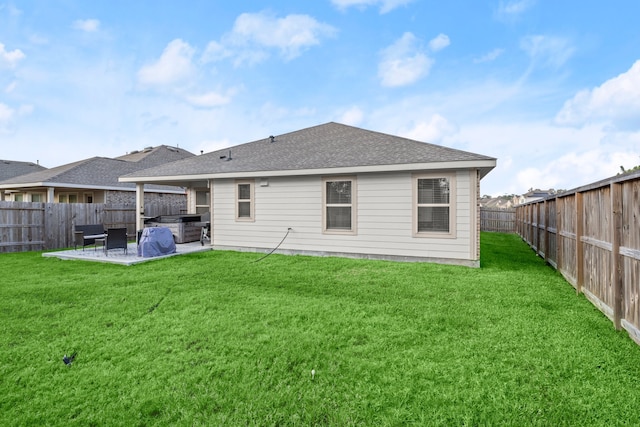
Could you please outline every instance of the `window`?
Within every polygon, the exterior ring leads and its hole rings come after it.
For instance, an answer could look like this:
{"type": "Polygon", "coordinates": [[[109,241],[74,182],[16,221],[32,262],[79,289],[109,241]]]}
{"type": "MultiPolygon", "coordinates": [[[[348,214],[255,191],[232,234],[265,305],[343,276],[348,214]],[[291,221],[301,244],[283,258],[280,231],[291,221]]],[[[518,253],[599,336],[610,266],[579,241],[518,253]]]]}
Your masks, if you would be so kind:
{"type": "Polygon", "coordinates": [[[254,221],[254,181],[236,181],[236,221],[254,221]]]}
{"type": "Polygon", "coordinates": [[[44,202],[44,194],[38,193],[34,193],[32,194],[31,195],[31,201],[34,202],[44,202]]]}
{"type": "Polygon", "coordinates": [[[84,193],[84,203],[93,203],[93,193],[84,193]]]}
{"type": "Polygon", "coordinates": [[[209,194],[210,194],[208,190],[196,190],[195,195],[196,193],[196,213],[200,214],[205,213],[210,211],[210,203],[209,194]]]}
{"type": "Polygon", "coordinates": [[[58,199],[59,203],[78,203],[78,197],[77,193],[63,193],[59,194],[58,199]]]}
{"type": "Polygon", "coordinates": [[[414,179],[414,233],[419,236],[423,235],[445,237],[454,237],[455,220],[454,203],[455,180],[453,175],[443,175],[439,176],[419,176],[414,179]]]}
{"type": "Polygon", "coordinates": [[[356,234],[355,220],[356,182],[355,178],[328,178],[323,181],[323,213],[324,231],[328,233],[347,234],[356,234]]]}
{"type": "Polygon", "coordinates": [[[14,197],[14,201],[19,202],[21,202],[25,200],[24,194],[20,193],[15,193],[13,197],[14,197]]]}

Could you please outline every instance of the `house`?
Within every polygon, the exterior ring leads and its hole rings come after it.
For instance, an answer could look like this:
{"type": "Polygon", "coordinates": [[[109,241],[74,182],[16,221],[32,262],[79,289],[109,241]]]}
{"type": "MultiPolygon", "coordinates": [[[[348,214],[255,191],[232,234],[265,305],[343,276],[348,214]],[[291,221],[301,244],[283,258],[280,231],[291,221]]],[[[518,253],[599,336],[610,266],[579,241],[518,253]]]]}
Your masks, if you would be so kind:
{"type": "Polygon", "coordinates": [[[497,165],[494,158],[345,125],[333,122],[240,145],[122,176],[119,181],[136,184],[137,194],[138,230],[143,228],[145,185],[156,184],[185,186],[189,188],[188,212],[208,210],[210,214],[213,248],[262,252],[272,249],[280,242],[280,253],[354,257],[410,261],[427,261],[479,266],[479,181],[497,165]]]}
{"type": "Polygon", "coordinates": [[[520,196],[519,200],[519,204],[523,204],[534,201],[543,199],[556,194],[556,190],[552,189],[547,190],[533,189],[529,189],[529,191],[521,196],[520,196]]]}
{"type": "MultiPolygon", "coordinates": [[[[135,151],[116,158],[95,157],[48,169],[44,169],[0,181],[0,191],[6,200],[32,202],[67,203],[135,203],[135,184],[119,182],[118,177],[139,170],[195,156],[194,154],[179,148],[162,145],[155,147],[148,147],[140,151],[135,151]]],[[[186,191],[181,187],[151,184],[145,188],[148,202],[161,198],[164,204],[186,204],[186,191]]]]}
{"type": "Polygon", "coordinates": [[[514,195],[510,196],[506,196],[494,197],[486,196],[481,198],[479,202],[481,208],[494,209],[511,209],[515,207],[519,202],[521,196],[514,195]]]}
{"type": "MultiPolygon", "coordinates": [[[[30,162],[26,162],[7,160],[0,160],[0,181],[11,179],[19,176],[24,175],[31,173],[35,171],[39,171],[46,170],[46,168],[38,164],[30,162]]],[[[0,201],[4,200],[4,193],[0,191],[0,201]]]]}

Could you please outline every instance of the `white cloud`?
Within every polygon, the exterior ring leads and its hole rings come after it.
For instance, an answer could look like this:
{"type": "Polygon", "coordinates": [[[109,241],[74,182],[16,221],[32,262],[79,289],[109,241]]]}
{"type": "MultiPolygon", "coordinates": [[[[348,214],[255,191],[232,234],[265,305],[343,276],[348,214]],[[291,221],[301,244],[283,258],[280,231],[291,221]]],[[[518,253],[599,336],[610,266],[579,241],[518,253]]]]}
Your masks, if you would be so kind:
{"type": "Polygon", "coordinates": [[[415,0],[331,0],[334,5],[335,6],[342,10],[355,6],[355,7],[364,8],[371,6],[380,5],[380,13],[385,14],[398,7],[406,5],[410,3],[415,0]]]}
{"type": "Polygon", "coordinates": [[[17,49],[11,51],[7,51],[4,44],[0,42],[0,66],[6,66],[10,68],[14,68],[18,62],[25,58],[25,54],[21,50],[17,49]]]}
{"type": "Polygon", "coordinates": [[[409,85],[428,75],[434,60],[428,57],[418,46],[419,40],[411,33],[407,32],[392,45],[384,49],[381,53],[382,59],[378,67],[378,74],[381,80],[381,85],[389,87],[395,87],[409,85]]]}
{"type": "Polygon", "coordinates": [[[6,9],[9,15],[13,17],[16,17],[22,15],[22,10],[18,9],[15,5],[11,4],[0,4],[0,11],[6,9]]]}
{"type": "Polygon", "coordinates": [[[222,94],[217,92],[208,92],[203,94],[197,95],[189,95],[184,98],[192,105],[197,107],[210,108],[225,105],[231,102],[233,95],[235,91],[229,90],[226,94],[222,94]]]}
{"type": "Polygon", "coordinates": [[[640,163],[640,131],[611,133],[602,126],[591,124],[580,128],[558,127],[546,121],[530,121],[515,119],[509,122],[503,118],[499,121],[468,123],[461,125],[457,133],[443,139],[445,145],[498,158],[498,165],[482,182],[482,194],[525,193],[529,188],[544,188],[569,189],[589,184],[615,175],[620,169],[621,165],[630,168],[640,163]]]}
{"type": "Polygon", "coordinates": [[[284,59],[290,60],[299,56],[310,47],[319,45],[324,38],[335,36],[337,31],[334,27],[318,21],[309,15],[293,14],[280,18],[265,12],[259,13],[245,13],[238,16],[230,33],[226,34],[220,41],[211,41],[202,57],[202,62],[209,62],[234,57],[236,65],[245,63],[254,64],[265,60],[269,55],[270,50],[277,50],[284,59]]]}
{"type": "Polygon", "coordinates": [[[456,126],[450,123],[446,118],[439,114],[433,114],[429,120],[430,121],[422,121],[414,125],[412,129],[406,132],[402,133],[402,136],[412,139],[425,142],[438,144],[444,137],[455,134],[457,130],[456,126]]]}
{"type": "Polygon", "coordinates": [[[640,128],[640,60],[637,60],[629,70],[607,81],[601,85],[590,90],[579,91],[572,99],[566,101],[556,117],[557,124],[579,126],[591,122],[602,122],[609,123],[622,130],[640,128]]]}
{"type": "Polygon", "coordinates": [[[0,104],[0,124],[9,122],[13,117],[15,113],[15,111],[5,104],[1,103],[0,104]]]}
{"type": "Polygon", "coordinates": [[[444,34],[441,33],[429,42],[429,46],[431,50],[435,52],[441,50],[450,45],[450,40],[448,36],[444,34]]]}
{"type": "Polygon", "coordinates": [[[474,63],[478,63],[491,62],[495,60],[504,53],[504,49],[498,48],[497,48],[478,58],[474,59],[474,63]]]}
{"type": "Polygon", "coordinates": [[[14,80],[5,87],[4,92],[6,93],[10,93],[14,91],[17,86],[17,81],[14,80]]]}
{"type": "Polygon", "coordinates": [[[531,58],[536,65],[545,66],[553,68],[558,68],[565,64],[573,54],[575,50],[568,39],[560,37],[541,35],[531,35],[521,39],[520,46],[531,58]]]}
{"type": "Polygon", "coordinates": [[[212,41],[208,43],[208,44],[200,60],[205,63],[218,61],[229,57],[233,56],[233,51],[224,46],[223,44],[216,41],[212,41]]]}
{"type": "Polygon", "coordinates": [[[523,189],[535,188],[544,189],[550,188],[567,190],[589,184],[613,176],[620,171],[620,166],[631,167],[637,165],[640,157],[638,152],[624,151],[613,151],[609,148],[604,147],[584,151],[570,152],[550,161],[542,167],[529,167],[519,172],[516,177],[519,187],[523,189]],[[572,176],[571,186],[566,186],[566,176],[572,176]]]}
{"type": "Polygon", "coordinates": [[[28,40],[32,43],[36,45],[44,45],[49,44],[49,40],[46,37],[36,33],[29,35],[28,40]]]}
{"type": "Polygon", "coordinates": [[[517,18],[529,9],[535,5],[536,0],[513,0],[511,1],[501,1],[496,12],[496,16],[499,20],[504,21],[510,21],[517,18]]]}
{"type": "Polygon", "coordinates": [[[364,118],[364,113],[358,106],[354,106],[342,113],[340,117],[339,122],[345,124],[353,126],[357,126],[361,124],[364,118]]]}
{"type": "Polygon", "coordinates": [[[195,50],[187,43],[178,38],[169,43],[157,61],[151,64],[142,67],[138,72],[138,79],[141,83],[151,85],[163,85],[175,83],[184,80],[193,74],[194,70],[192,60],[195,50]]]}
{"type": "Polygon", "coordinates": [[[34,110],[34,106],[29,104],[25,104],[27,105],[21,105],[18,110],[18,114],[21,116],[27,115],[31,114],[34,110]]]}
{"type": "Polygon", "coordinates": [[[96,19],[86,19],[82,20],[75,20],[72,26],[75,29],[80,30],[86,32],[94,32],[98,31],[100,25],[100,21],[96,19]]]}

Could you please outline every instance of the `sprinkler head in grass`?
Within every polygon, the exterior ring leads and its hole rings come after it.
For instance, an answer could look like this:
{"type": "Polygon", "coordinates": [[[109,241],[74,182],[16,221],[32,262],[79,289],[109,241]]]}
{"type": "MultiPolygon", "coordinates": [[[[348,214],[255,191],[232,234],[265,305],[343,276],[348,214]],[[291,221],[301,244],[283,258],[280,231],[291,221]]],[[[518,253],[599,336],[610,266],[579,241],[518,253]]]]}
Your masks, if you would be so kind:
{"type": "Polygon", "coordinates": [[[312,380],[314,380],[316,372],[315,369],[312,369],[311,372],[311,376],[312,380]]]}
{"type": "Polygon", "coordinates": [[[75,352],[70,356],[64,355],[63,359],[62,359],[65,364],[66,365],[70,367],[75,358],[77,353],[75,352]]]}

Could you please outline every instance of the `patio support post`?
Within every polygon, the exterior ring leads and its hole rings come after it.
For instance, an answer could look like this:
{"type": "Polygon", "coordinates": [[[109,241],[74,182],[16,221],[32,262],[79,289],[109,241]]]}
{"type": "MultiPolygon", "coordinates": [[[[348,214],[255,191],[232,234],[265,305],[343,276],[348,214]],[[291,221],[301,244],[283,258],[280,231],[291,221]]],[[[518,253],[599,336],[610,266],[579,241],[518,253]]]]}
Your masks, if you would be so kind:
{"type": "Polygon", "coordinates": [[[54,203],[54,187],[48,187],[47,189],[47,193],[46,202],[49,203],[54,203]]]}
{"type": "Polygon", "coordinates": [[[208,182],[209,196],[209,201],[210,207],[209,205],[210,219],[210,244],[213,245],[214,241],[214,180],[209,178],[208,182]]]}
{"type": "Polygon", "coordinates": [[[140,231],[144,229],[144,218],[145,214],[144,209],[144,183],[136,183],[136,232],[140,231]]]}

